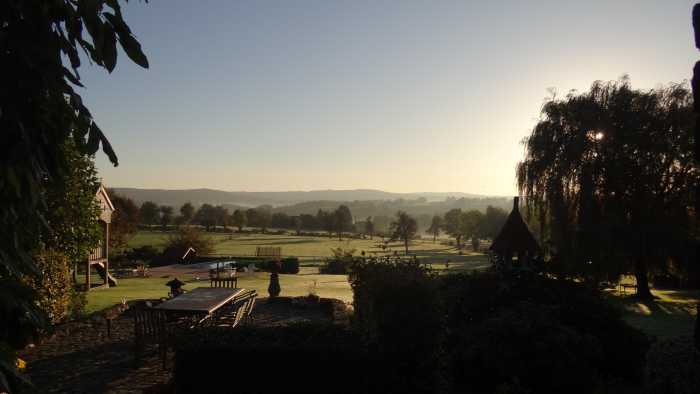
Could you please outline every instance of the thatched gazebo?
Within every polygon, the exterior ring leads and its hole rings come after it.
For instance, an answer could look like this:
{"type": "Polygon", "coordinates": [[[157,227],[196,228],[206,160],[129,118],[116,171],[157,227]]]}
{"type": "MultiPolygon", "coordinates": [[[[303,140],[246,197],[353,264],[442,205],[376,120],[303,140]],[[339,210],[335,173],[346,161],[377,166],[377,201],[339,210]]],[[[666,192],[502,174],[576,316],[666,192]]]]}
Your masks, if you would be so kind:
{"type": "Polygon", "coordinates": [[[519,211],[519,198],[514,196],[514,201],[513,208],[498,236],[496,236],[489,249],[493,252],[495,258],[505,263],[512,263],[512,258],[517,257],[519,265],[527,264],[536,256],[540,256],[541,249],[534,237],[523,220],[519,211]]]}

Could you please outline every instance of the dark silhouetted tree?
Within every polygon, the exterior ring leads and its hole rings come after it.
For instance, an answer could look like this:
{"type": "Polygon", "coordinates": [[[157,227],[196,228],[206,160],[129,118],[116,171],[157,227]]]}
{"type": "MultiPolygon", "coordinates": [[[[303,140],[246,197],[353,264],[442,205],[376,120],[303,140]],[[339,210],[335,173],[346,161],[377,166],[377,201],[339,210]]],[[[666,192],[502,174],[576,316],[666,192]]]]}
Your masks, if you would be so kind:
{"type": "Polygon", "coordinates": [[[181,206],[180,211],[183,223],[184,224],[190,223],[190,222],[193,218],[195,213],[195,209],[193,205],[189,202],[187,202],[181,206]]]}
{"type": "Polygon", "coordinates": [[[633,90],[627,78],[616,82],[595,82],[587,93],[572,93],[561,99],[553,98],[543,106],[541,119],[525,142],[527,156],[518,166],[518,185],[529,207],[539,214],[540,223],[548,228],[546,242],[552,245],[552,251],[561,265],[563,274],[582,277],[597,281],[604,275],[616,275],[625,262],[630,262],[637,281],[638,296],[647,299],[652,297],[648,283],[648,272],[651,265],[665,264],[671,252],[690,236],[692,224],[691,213],[695,198],[695,187],[698,183],[698,171],[692,160],[694,118],[691,94],[683,83],[646,91],[633,90]]]}
{"type": "Polygon", "coordinates": [[[428,233],[433,235],[434,244],[435,243],[438,236],[439,236],[443,226],[443,219],[439,215],[435,215],[432,219],[430,226],[426,231],[428,233]]]}
{"type": "Polygon", "coordinates": [[[115,208],[111,219],[109,235],[110,235],[110,246],[113,248],[124,248],[131,237],[137,232],[140,219],[139,216],[139,208],[132,199],[118,194],[110,189],[109,193],[110,199],[115,208]]]}
{"type": "Polygon", "coordinates": [[[338,236],[338,240],[342,240],[342,236],[343,232],[350,231],[352,227],[352,215],[349,209],[346,205],[340,205],[333,213],[333,225],[334,229],[338,236]]]}
{"type": "Polygon", "coordinates": [[[197,211],[194,217],[194,221],[200,225],[205,227],[206,232],[210,232],[211,228],[216,226],[217,220],[217,212],[215,207],[210,204],[203,204],[197,211]]]}
{"type": "Polygon", "coordinates": [[[173,221],[173,215],[174,211],[173,207],[169,206],[161,206],[159,207],[160,215],[160,222],[163,230],[166,230],[168,225],[173,221]]]}
{"type": "Polygon", "coordinates": [[[401,240],[404,242],[405,250],[405,254],[408,255],[408,248],[410,240],[415,237],[417,230],[417,224],[415,219],[402,211],[398,211],[396,215],[396,220],[391,223],[390,228],[392,235],[392,240],[401,240]]]}
{"type": "Polygon", "coordinates": [[[365,234],[369,235],[371,240],[372,239],[375,232],[375,227],[373,219],[370,215],[366,220],[364,224],[365,229],[364,227],[365,234]]]}
{"type": "Polygon", "coordinates": [[[159,206],[155,203],[151,201],[146,201],[141,205],[140,212],[141,223],[149,225],[155,225],[159,223],[160,219],[160,215],[159,206]]]}
{"type": "Polygon", "coordinates": [[[224,230],[227,230],[227,227],[230,221],[230,215],[228,209],[220,205],[219,205],[214,208],[214,212],[216,225],[220,225],[223,226],[224,230]]]}
{"type": "Polygon", "coordinates": [[[247,221],[246,212],[239,209],[236,209],[233,214],[232,217],[232,225],[236,227],[237,227],[239,232],[242,232],[244,226],[246,225],[247,221]]]}
{"type": "Polygon", "coordinates": [[[443,223],[443,228],[447,234],[456,239],[456,247],[461,250],[462,247],[461,242],[462,236],[463,234],[461,226],[462,218],[462,213],[461,209],[453,209],[445,213],[443,223]]]}

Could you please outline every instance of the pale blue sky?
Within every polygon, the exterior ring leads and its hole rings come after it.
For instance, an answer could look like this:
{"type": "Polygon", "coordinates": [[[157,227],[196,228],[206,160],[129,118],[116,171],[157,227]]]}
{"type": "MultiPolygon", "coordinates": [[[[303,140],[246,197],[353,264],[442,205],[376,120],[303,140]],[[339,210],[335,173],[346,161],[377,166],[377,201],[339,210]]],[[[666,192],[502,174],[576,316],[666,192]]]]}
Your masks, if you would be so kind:
{"type": "Polygon", "coordinates": [[[572,89],[585,90],[595,80],[612,80],[627,72],[636,88],[646,88],[690,78],[692,66],[700,55],[693,47],[690,13],[694,0],[567,1],[208,1],[152,0],[147,4],[131,2],[124,6],[128,23],[142,44],[152,67],[143,71],[120,54],[117,69],[110,75],[98,68],[85,65],[81,71],[87,89],[82,92],[92,112],[114,146],[120,159],[119,167],[111,168],[103,154],[98,154],[98,167],[106,185],[158,188],[210,188],[248,191],[373,188],[399,192],[422,191],[453,191],[505,195],[515,193],[515,167],[524,152],[520,142],[533,127],[549,87],[563,94],[572,89]]]}

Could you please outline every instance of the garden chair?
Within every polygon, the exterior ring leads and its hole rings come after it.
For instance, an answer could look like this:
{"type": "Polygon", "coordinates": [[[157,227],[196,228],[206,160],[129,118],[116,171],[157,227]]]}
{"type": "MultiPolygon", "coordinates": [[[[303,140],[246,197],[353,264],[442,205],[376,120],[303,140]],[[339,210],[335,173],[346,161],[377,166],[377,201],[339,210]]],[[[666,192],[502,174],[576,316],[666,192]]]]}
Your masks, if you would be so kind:
{"type": "Polygon", "coordinates": [[[235,327],[248,319],[251,315],[257,293],[253,290],[249,290],[237,296],[229,303],[221,308],[213,320],[217,326],[235,327]]]}
{"type": "Polygon", "coordinates": [[[162,360],[163,368],[166,368],[167,349],[170,338],[169,332],[167,315],[161,311],[146,308],[138,311],[134,314],[134,329],[135,351],[135,360],[138,365],[147,344],[156,344],[158,353],[162,360]]]}

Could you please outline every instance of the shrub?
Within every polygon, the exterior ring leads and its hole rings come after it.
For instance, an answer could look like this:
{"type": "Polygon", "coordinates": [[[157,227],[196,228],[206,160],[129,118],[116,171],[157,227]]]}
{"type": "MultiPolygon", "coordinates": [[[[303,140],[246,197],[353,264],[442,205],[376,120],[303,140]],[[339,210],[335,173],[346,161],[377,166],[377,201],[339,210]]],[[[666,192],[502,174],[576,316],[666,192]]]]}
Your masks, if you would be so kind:
{"type": "Polygon", "coordinates": [[[175,351],[174,383],[177,392],[201,392],[286,393],[367,393],[368,375],[373,369],[367,353],[356,335],[342,327],[324,324],[301,323],[288,326],[274,327],[241,326],[235,329],[208,328],[190,331],[175,340],[175,351]],[[203,376],[220,377],[203,379],[203,376]],[[230,375],[235,372],[235,379],[230,375]]]}
{"type": "MultiPolygon", "coordinates": [[[[580,377],[589,380],[611,381],[618,380],[639,381],[643,375],[644,357],[649,345],[646,335],[624,323],[619,312],[596,290],[572,281],[554,280],[528,271],[504,279],[492,272],[481,273],[449,275],[441,277],[441,291],[447,311],[448,348],[452,349],[449,362],[460,364],[463,356],[458,349],[478,349],[479,342],[486,341],[502,342],[509,345],[501,349],[503,364],[493,367],[509,371],[518,371],[522,360],[509,356],[509,352],[517,354],[532,352],[532,343],[525,341],[510,342],[499,337],[501,329],[489,325],[494,319],[502,321],[503,330],[520,331],[532,326],[545,326],[552,334],[541,339],[536,332],[532,334],[535,341],[540,341],[540,348],[550,348],[554,352],[568,349],[562,345],[568,343],[570,354],[584,366],[594,367],[580,370],[580,377]],[[523,312],[523,300],[533,306],[533,310],[547,311],[544,317],[533,313],[531,320],[523,312]],[[484,324],[493,330],[480,329],[484,324]],[[511,360],[515,365],[508,365],[511,360]]],[[[509,383],[510,378],[497,370],[482,372],[470,382],[463,381],[459,374],[461,370],[459,366],[452,370],[454,383],[479,387],[488,386],[493,390],[498,384],[509,383]],[[497,381],[477,381],[480,375],[497,381]]],[[[526,385],[539,383],[521,377],[520,382],[523,388],[535,389],[526,385]]],[[[536,358],[544,363],[549,356],[540,353],[536,358]]],[[[554,386],[567,383],[551,381],[554,386]]],[[[545,390],[539,387],[534,391],[545,390]]]]}
{"type": "Polygon", "coordinates": [[[281,260],[280,273],[285,274],[299,274],[299,259],[295,257],[290,258],[286,258],[281,260]]]}
{"type": "Polygon", "coordinates": [[[353,265],[350,279],[354,294],[354,327],[370,347],[373,356],[382,361],[383,367],[381,379],[376,382],[378,391],[424,393],[433,392],[442,386],[442,374],[443,314],[435,279],[426,269],[412,262],[401,262],[381,263],[358,261],[353,265]]]}
{"type": "Polygon", "coordinates": [[[351,259],[343,258],[345,259],[334,259],[327,261],[327,263],[319,268],[319,272],[322,274],[347,274],[350,272],[350,268],[354,261],[351,259]]]}
{"type": "Polygon", "coordinates": [[[520,388],[526,388],[535,393],[555,393],[560,392],[575,393],[588,392],[595,384],[597,376],[593,363],[598,357],[599,349],[594,338],[581,334],[558,321],[550,309],[532,303],[524,302],[510,308],[499,309],[492,316],[458,333],[450,348],[450,371],[455,392],[493,392],[515,381],[519,382],[520,388]]]}
{"type": "Polygon", "coordinates": [[[193,247],[199,256],[203,256],[212,253],[213,249],[213,241],[200,231],[193,227],[187,226],[183,226],[169,236],[165,244],[164,249],[178,249],[185,250],[190,247],[193,247]]]}
{"type": "Polygon", "coordinates": [[[26,277],[24,282],[35,290],[38,296],[37,301],[38,306],[47,316],[50,321],[54,323],[60,322],[67,316],[72,287],[69,268],[67,258],[64,254],[58,251],[50,249],[42,249],[34,256],[34,262],[41,275],[32,277],[26,277]]]}
{"type": "Polygon", "coordinates": [[[133,261],[138,261],[151,262],[158,259],[161,254],[153,246],[149,245],[145,245],[143,246],[134,248],[129,251],[125,253],[127,259],[133,261]]]}
{"type": "Polygon", "coordinates": [[[72,287],[69,294],[69,299],[67,311],[69,319],[74,320],[80,319],[86,316],[87,296],[87,292],[79,291],[73,287],[72,287]]]}
{"type": "Polygon", "coordinates": [[[647,355],[647,361],[645,381],[647,392],[651,394],[688,394],[700,392],[700,352],[694,348],[692,340],[686,337],[659,341],[653,345],[647,355]]]}

